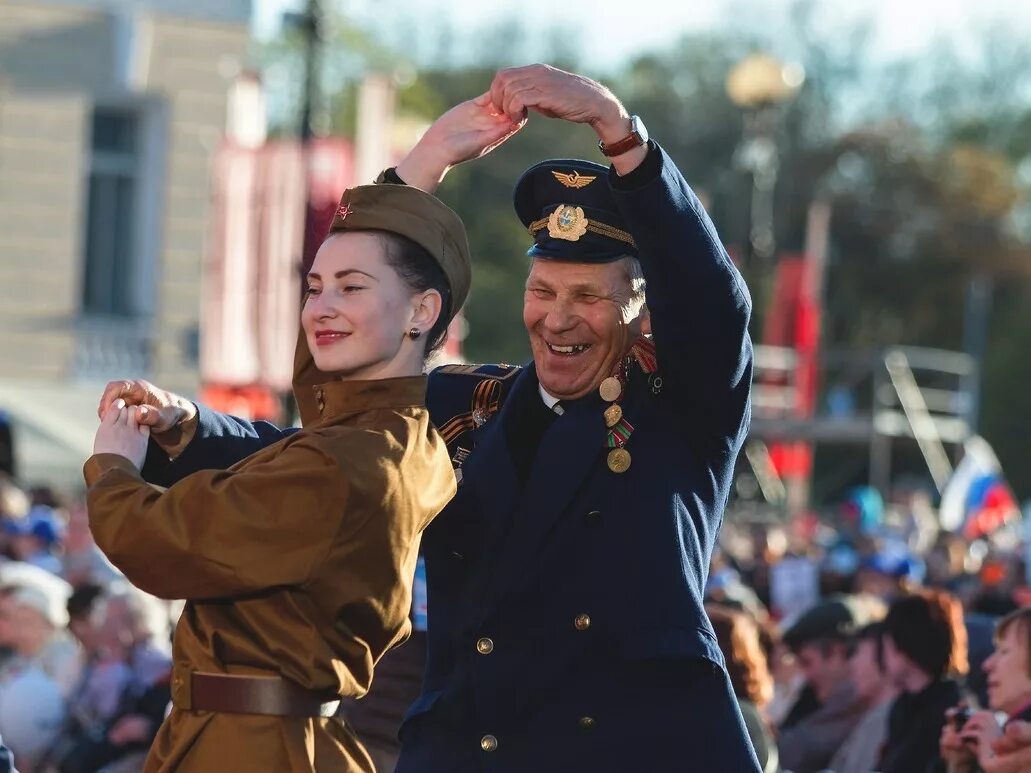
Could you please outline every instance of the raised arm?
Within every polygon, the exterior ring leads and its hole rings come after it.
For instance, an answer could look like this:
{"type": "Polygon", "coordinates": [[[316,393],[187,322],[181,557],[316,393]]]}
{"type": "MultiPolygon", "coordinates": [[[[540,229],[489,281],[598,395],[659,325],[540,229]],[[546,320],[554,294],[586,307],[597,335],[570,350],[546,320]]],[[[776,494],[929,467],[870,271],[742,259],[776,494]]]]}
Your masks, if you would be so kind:
{"type": "Polygon", "coordinates": [[[457,164],[486,155],[520,130],[525,123],[525,116],[513,120],[491,102],[489,92],[457,105],[438,118],[397,166],[396,172],[403,182],[433,194],[448,171],[457,164]]]}
{"type": "MultiPolygon", "coordinates": [[[[703,431],[717,442],[741,437],[746,428],[752,357],[751,343],[747,332],[751,303],[745,283],[728,257],[706,212],[674,164],[655,142],[640,144],[612,158],[609,182],[636,243],[647,285],[646,297],[663,383],[662,391],[673,412],[686,418],[694,433],[703,431]]],[[[543,64],[499,71],[490,89],[491,101],[515,120],[532,110],[546,116],[589,125],[601,142],[610,147],[631,134],[630,115],[613,93],[596,81],[543,64]]]]}
{"type": "Polygon", "coordinates": [[[738,435],[745,430],[752,368],[752,348],[748,330],[752,303],[745,283],[726,252],[707,213],[675,165],[657,144],[652,143],[644,163],[627,175],[610,174],[610,183],[638,248],[647,286],[646,299],[666,395],[671,407],[689,420],[690,426],[706,430],[714,439],[738,435]]]}

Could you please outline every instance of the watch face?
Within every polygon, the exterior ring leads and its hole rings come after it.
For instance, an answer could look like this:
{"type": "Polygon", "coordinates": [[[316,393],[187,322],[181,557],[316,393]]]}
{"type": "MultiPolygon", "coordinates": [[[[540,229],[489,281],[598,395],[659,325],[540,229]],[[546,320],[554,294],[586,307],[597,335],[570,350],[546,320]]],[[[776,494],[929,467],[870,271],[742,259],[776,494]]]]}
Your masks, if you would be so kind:
{"type": "Polygon", "coordinates": [[[649,138],[647,130],[645,126],[638,116],[634,115],[631,119],[631,131],[638,139],[640,144],[644,144],[647,143],[649,138]]]}

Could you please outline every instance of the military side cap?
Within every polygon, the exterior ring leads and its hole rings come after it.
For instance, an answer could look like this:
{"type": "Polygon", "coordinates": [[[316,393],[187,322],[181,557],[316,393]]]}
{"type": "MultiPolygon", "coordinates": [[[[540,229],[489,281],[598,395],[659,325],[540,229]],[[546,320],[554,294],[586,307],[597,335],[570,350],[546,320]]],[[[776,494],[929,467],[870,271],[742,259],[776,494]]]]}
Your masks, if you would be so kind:
{"type": "Polygon", "coordinates": [[[464,225],[458,215],[435,197],[415,187],[399,185],[381,184],[358,186],[345,191],[330,228],[330,234],[346,231],[378,230],[405,236],[426,249],[443,271],[451,292],[447,319],[452,319],[467,299],[471,282],[471,267],[469,245],[464,225]]]}
{"type": "Polygon", "coordinates": [[[637,256],[637,247],[619,211],[607,178],[609,169],[596,163],[580,160],[548,160],[531,167],[522,176],[514,189],[514,203],[517,214],[535,241],[527,254],[532,257],[570,262],[603,263],[615,261],[626,255],[637,256]]]}

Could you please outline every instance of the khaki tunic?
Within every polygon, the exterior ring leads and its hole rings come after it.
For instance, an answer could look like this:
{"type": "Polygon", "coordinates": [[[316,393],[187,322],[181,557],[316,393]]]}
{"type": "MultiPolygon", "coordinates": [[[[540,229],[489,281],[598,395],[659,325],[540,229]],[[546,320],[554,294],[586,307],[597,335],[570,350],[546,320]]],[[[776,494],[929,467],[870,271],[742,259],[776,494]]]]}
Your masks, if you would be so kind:
{"type": "Polygon", "coordinates": [[[163,491],[144,482],[126,458],[112,454],[95,455],[85,465],[91,528],[98,545],[135,585],[161,598],[188,600],[174,636],[173,711],[160,730],[147,761],[146,771],[371,771],[368,756],[346,725],[334,718],[288,718],[189,710],[189,671],[282,676],[327,695],[359,697],[368,692],[378,658],[408,635],[412,583],[421,532],[454,494],[456,486],[448,454],[424,407],[425,377],[375,381],[330,382],[314,389],[314,400],[300,399],[305,428],[224,471],[201,471],[163,491]]]}

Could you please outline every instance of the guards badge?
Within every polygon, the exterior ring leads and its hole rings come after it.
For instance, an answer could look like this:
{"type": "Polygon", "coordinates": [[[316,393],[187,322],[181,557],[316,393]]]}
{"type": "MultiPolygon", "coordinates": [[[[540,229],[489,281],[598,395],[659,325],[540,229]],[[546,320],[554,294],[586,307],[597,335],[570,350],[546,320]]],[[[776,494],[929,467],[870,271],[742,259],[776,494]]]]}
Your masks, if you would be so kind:
{"type": "Polygon", "coordinates": [[[576,241],[587,233],[588,221],[582,208],[569,205],[559,205],[550,215],[548,219],[548,232],[551,237],[571,241],[576,241]]]}

